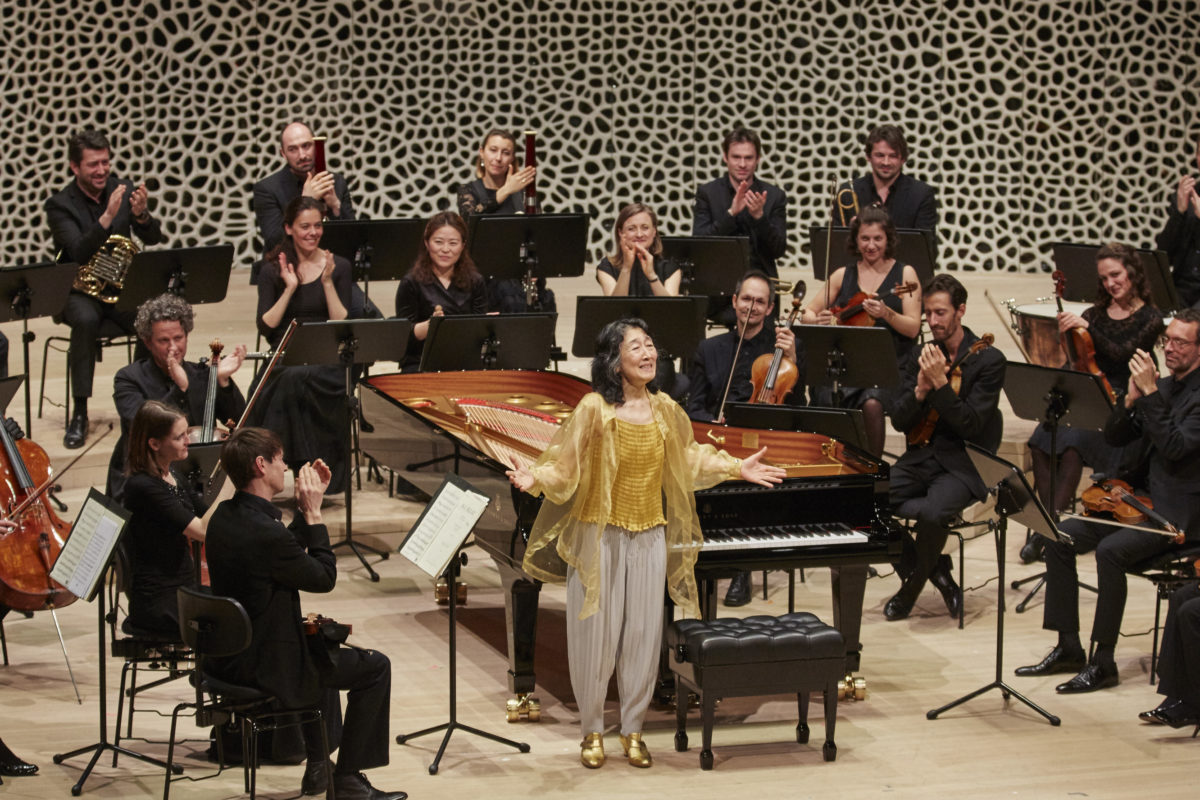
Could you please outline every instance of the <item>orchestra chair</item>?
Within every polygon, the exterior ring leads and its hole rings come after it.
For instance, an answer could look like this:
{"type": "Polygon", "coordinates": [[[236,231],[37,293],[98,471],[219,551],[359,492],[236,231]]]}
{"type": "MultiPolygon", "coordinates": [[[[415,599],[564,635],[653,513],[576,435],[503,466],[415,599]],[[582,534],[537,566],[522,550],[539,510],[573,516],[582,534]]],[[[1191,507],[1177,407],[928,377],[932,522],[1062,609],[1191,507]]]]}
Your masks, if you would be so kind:
{"type": "MultiPolygon", "coordinates": [[[[966,590],[964,586],[965,575],[964,558],[966,542],[974,540],[994,531],[995,527],[991,519],[976,519],[977,511],[983,508],[984,503],[976,502],[959,514],[949,527],[949,535],[957,539],[958,562],[957,560],[958,584],[964,595],[964,602],[960,605],[957,628],[964,629],[965,619],[965,600],[966,590]]],[[[916,536],[915,526],[916,518],[905,516],[902,510],[893,511],[894,518],[914,541],[916,536]]],[[[952,552],[949,538],[943,552],[952,552]]]]}
{"type": "MultiPolygon", "coordinates": [[[[64,427],[70,423],[72,394],[71,387],[70,352],[70,336],[48,336],[44,343],[38,409],[38,419],[43,417],[43,406],[46,399],[46,372],[49,348],[65,354],[66,389],[64,402],[65,416],[64,427]]],[[[97,363],[103,360],[103,353],[106,348],[125,346],[128,364],[132,362],[137,342],[136,334],[128,334],[116,323],[110,319],[105,319],[100,325],[99,344],[96,356],[97,363]]],[[[58,405],[54,401],[50,400],[51,405],[58,405]]]]}
{"type": "MultiPolygon", "coordinates": [[[[111,657],[123,659],[113,745],[119,747],[122,739],[122,719],[126,719],[124,738],[133,739],[133,722],[137,695],[191,674],[193,654],[179,636],[171,637],[158,632],[138,628],[126,617],[117,625],[120,609],[120,596],[128,593],[132,572],[126,546],[122,541],[115,549],[114,566],[108,586],[110,612],[105,616],[109,627],[111,657]],[[146,684],[138,685],[138,670],[166,674],[146,684]],[[125,718],[126,700],[128,700],[128,717],[125,718]]],[[[150,710],[144,712],[164,716],[160,711],[150,710]]],[[[114,751],[113,766],[116,766],[118,751],[114,751]]]]}
{"type": "Polygon", "coordinates": [[[702,726],[701,769],[713,769],[712,734],[716,702],[719,698],[796,693],[798,705],[797,743],[805,744],[809,741],[808,710],[811,691],[822,691],[826,735],[822,750],[824,761],[834,761],[837,749],[834,740],[839,682],[845,675],[846,651],[842,634],[810,613],[802,612],[775,617],[763,615],[708,620],[684,619],[671,622],[666,631],[669,667],[675,676],[677,730],[674,743],[677,753],[688,750],[686,727],[688,689],[699,695],[702,726]]]}
{"type": "Polygon", "coordinates": [[[1128,574],[1150,581],[1154,585],[1156,594],[1149,683],[1153,686],[1156,681],[1156,669],[1159,650],[1160,633],[1162,626],[1162,605],[1176,589],[1191,580],[1195,579],[1197,575],[1194,563],[1200,556],[1200,542],[1186,542],[1180,545],[1174,545],[1167,551],[1143,560],[1132,567],[1128,574]]]}
{"type": "MultiPolygon", "coordinates": [[[[321,733],[328,792],[327,796],[332,798],[333,778],[328,756],[329,746],[322,712],[319,706],[302,709],[278,710],[272,695],[257,688],[229,682],[214,674],[205,663],[211,658],[233,656],[246,650],[252,642],[252,627],[248,614],[236,599],[208,594],[188,587],[180,587],[178,593],[181,637],[195,654],[195,668],[192,680],[195,690],[195,700],[178,704],[173,711],[169,744],[167,752],[163,800],[169,800],[177,725],[180,713],[190,709],[196,725],[200,727],[220,726],[237,719],[241,730],[244,788],[252,800],[255,796],[258,761],[258,737],[260,733],[317,723],[321,733]]],[[[173,780],[204,780],[220,774],[225,768],[223,737],[217,734],[218,768],[216,772],[197,779],[184,775],[173,780]]]]}

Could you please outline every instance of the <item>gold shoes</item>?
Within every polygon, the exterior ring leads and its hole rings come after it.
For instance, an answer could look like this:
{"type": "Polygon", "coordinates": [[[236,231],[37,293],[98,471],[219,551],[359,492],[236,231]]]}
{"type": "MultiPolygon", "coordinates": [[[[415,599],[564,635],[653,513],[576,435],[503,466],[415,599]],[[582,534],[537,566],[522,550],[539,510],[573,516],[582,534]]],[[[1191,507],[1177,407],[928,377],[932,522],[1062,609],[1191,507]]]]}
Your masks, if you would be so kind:
{"type": "Polygon", "coordinates": [[[628,758],[629,763],[633,766],[646,769],[652,765],[652,759],[639,731],[628,736],[620,735],[619,739],[625,754],[628,758]]]}
{"type": "MultiPolygon", "coordinates": [[[[606,757],[604,751],[602,733],[598,732],[588,733],[581,743],[581,763],[586,767],[592,769],[599,768],[605,763],[606,757]]],[[[624,743],[624,736],[621,741],[624,743]]]]}

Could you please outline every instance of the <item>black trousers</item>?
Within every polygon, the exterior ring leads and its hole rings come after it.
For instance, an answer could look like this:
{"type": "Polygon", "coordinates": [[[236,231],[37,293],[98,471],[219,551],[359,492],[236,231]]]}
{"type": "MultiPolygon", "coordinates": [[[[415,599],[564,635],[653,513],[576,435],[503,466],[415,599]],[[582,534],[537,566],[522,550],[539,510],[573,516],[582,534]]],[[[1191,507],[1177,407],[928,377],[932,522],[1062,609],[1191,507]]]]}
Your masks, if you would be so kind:
{"type": "Polygon", "coordinates": [[[1193,582],[1182,587],[1172,594],[1163,631],[1161,650],[1157,666],[1159,681],[1158,693],[1169,697],[1184,700],[1194,708],[1200,710],[1200,584],[1193,582]]]}
{"type": "Polygon", "coordinates": [[[1163,552],[1171,547],[1171,538],[1153,533],[1072,519],[1063,522],[1059,528],[1073,538],[1074,546],[1059,542],[1049,542],[1045,550],[1046,588],[1043,628],[1060,632],[1075,633],[1079,630],[1077,555],[1095,550],[1097,567],[1097,598],[1091,640],[1098,644],[1115,646],[1118,639],[1127,593],[1127,573],[1137,562],[1163,552]]]}
{"type": "Polygon", "coordinates": [[[949,534],[949,526],[960,512],[973,502],[975,498],[967,485],[957,476],[944,470],[934,458],[902,459],[891,469],[890,498],[895,514],[902,517],[915,519],[916,542],[906,536],[903,542],[904,549],[899,571],[905,578],[904,588],[910,600],[915,600],[937,564],[949,534]]]}
{"type": "MultiPolygon", "coordinates": [[[[61,315],[63,322],[70,327],[70,360],[71,392],[74,397],[90,397],[92,393],[94,372],[102,326],[105,321],[112,321],[123,333],[134,334],[135,311],[118,311],[113,304],[104,303],[80,292],[71,290],[61,315]]],[[[140,339],[138,343],[139,352],[145,352],[140,339]]]]}
{"type": "MultiPolygon", "coordinates": [[[[328,691],[323,709],[330,749],[337,749],[337,772],[352,773],[387,765],[389,761],[389,727],[391,672],[389,659],[382,652],[351,647],[340,647],[333,654],[333,667],[322,674],[322,684],[328,691]],[[344,717],[341,713],[339,691],[348,691],[344,717]]],[[[306,726],[304,733],[307,756],[312,761],[320,760],[320,730],[314,726],[306,726]]]]}

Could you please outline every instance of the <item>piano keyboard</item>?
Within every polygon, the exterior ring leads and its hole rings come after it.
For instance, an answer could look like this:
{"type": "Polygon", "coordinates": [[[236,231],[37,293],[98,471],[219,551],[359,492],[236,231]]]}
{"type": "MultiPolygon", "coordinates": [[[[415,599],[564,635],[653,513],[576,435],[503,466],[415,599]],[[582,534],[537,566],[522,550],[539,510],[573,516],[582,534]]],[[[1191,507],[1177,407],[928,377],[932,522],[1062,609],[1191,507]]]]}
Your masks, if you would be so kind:
{"type": "Polygon", "coordinates": [[[866,543],[870,540],[866,533],[851,528],[843,523],[827,523],[799,525],[769,525],[705,532],[701,551],[705,553],[725,551],[744,551],[751,550],[866,543]]]}

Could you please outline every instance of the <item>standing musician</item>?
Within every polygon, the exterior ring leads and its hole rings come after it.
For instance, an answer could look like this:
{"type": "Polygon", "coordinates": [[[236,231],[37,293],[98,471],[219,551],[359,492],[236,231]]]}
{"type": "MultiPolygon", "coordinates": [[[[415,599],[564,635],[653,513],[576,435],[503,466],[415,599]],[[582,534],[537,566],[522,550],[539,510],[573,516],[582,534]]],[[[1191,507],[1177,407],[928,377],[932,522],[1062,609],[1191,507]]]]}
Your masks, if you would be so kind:
{"type": "MultiPolygon", "coordinates": [[[[333,590],[337,577],[336,561],[321,514],[322,497],[332,476],[323,461],[303,465],[297,472],[295,488],[296,512],[289,528],[280,523],[282,514],[271,501],[284,489],[287,469],[281,440],[269,430],[243,427],[235,431],[222,448],[222,461],[237,492],[217,507],[207,530],[207,551],[213,594],[237,599],[250,617],[253,638],[248,648],[216,665],[219,673],[238,684],[254,686],[274,696],[282,709],[300,709],[322,704],[331,749],[339,748],[332,787],[338,800],[405,800],[405,792],[386,792],[373,788],[361,771],[383,766],[389,763],[390,660],[379,651],[329,644],[319,635],[306,639],[299,592],[326,593],[333,590]],[[349,690],[343,728],[337,724],[341,717],[338,690],[349,690]]],[[[303,727],[307,761],[300,792],[305,795],[324,795],[328,787],[319,727],[303,727]]]]}
{"type": "MultiPolygon", "coordinates": [[[[1156,533],[1072,519],[1062,523],[1059,528],[1071,537],[1074,545],[1054,541],[1046,545],[1046,597],[1043,628],[1058,632],[1058,642],[1039,664],[1017,668],[1016,675],[1031,676],[1078,672],[1076,676],[1055,688],[1060,693],[1088,692],[1116,685],[1120,681],[1114,655],[1126,598],[1126,573],[1133,564],[1170,549],[1173,539],[1156,533]],[[1079,637],[1078,593],[1076,556],[1094,549],[1096,553],[1098,594],[1091,638],[1095,648],[1090,660],[1086,658],[1079,637]]],[[[1104,431],[1107,442],[1119,447],[1143,438],[1149,450],[1146,486],[1155,511],[1185,533],[1190,541],[1200,534],[1200,380],[1196,368],[1200,363],[1200,310],[1183,309],[1166,328],[1164,362],[1170,374],[1161,378],[1148,351],[1136,350],[1129,362],[1130,376],[1126,396],[1114,409],[1104,431]]]]}
{"type": "MultiPolygon", "coordinates": [[[[909,352],[921,328],[921,298],[919,290],[901,293],[894,290],[906,285],[919,286],[919,278],[914,268],[895,258],[896,230],[886,210],[870,205],[851,221],[848,248],[856,263],[837,269],[829,278],[823,290],[815,295],[804,312],[802,321],[808,324],[856,324],[851,320],[839,320],[838,310],[852,311],[852,305],[862,305],[859,313],[869,318],[863,323],[887,329],[891,333],[897,361],[909,352]],[[866,293],[866,298],[859,301],[860,293],[866,293]]],[[[885,390],[845,388],[836,404],[830,387],[814,389],[814,404],[862,409],[868,436],[868,450],[878,458],[883,452],[885,435],[884,424],[885,390]]]]}
{"type": "MultiPolygon", "coordinates": [[[[149,196],[144,182],[135,187],[131,181],[117,178],[111,171],[112,149],[106,137],[92,128],[73,134],[68,143],[68,161],[75,180],[44,203],[59,261],[86,265],[112,236],[130,237],[134,233],[147,246],[166,241],[159,222],[150,215],[148,208],[149,196]]],[[[67,449],[77,449],[84,444],[88,431],[88,400],[92,393],[93,379],[102,323],[109,319],[127,333],[133,333],[133,312],[117,311],[115,303],[107,303],[73,288],[62,312],[62,320],[71,327],[69,364],[73,411],[62,442],[67,449]]]]}
{"type": "MultiPolygon", "coordinates": [[[[1196,307],[1200,304],[1200,177],[1184,175],[1179,180],[1174,190],[1168,210],[1166,226],[1156,239],[1157,247],[1167,252],[1172,268],[1173,279],[1181,301],[1185,306],[1196,307]]],[[[1197,168],[1200,171],[1200,136],[1197,136],[1195,157],[1197,168]]]]}
{"type": "MultiPolygon", "coordinates": [[[[321,201],[302,195],[289,202],[284,219],[285,240],[274,250],[264,266],[258,282],[258,329],[274,349],[278,346],[291,321],[319,322],[347,319],[352,285],[350,262],[320,247],[325,209],[321,201]]],[[[274,430],[284,442],[293,470],[327,452],[333,477],[328,486],[332,494],[344,490],[350,469],[344,461],[344,438],[348,429],[344,371],[339,365],[277,366],[273,370],[246,422],[274,430]]]]}
{"type": "Polygon", "coordinates": [[[890,413],[894,427],[905,434],[917,429],[936,411],[936,422],[927,441],[912,441],[891,472],[890,498],[897,516],[915,518],[916,540],[905,535],[903,553],[897,571],[903,579],[902,589],[885,604],[884,615],[889,621],[907,618],[927,580],[931,580],[942,595],[950,614],[957,617],[963,601],[961,588],[952,580],[952,560],[942,553],[952,520],[973,501],[985,499],[986,489],[964,449],[967,441],[994,452],[1002,436],[1002,417],[997,409],[1007,363],[998,349],[989,347],[961,322],[966,309],[967,291],[957,279],[945,273],[934,276],[924,287],[923,306],[933,341],[924,345],[914,345],[900,366],[901,386],[891,400],[890,413]]]}
{"type": "Polygon", "coordinates": [[[253,204],[258,228],[263,241],[264,252],[270,252],[285,239],[285,210],[297,196],[306,196],[323,202],[330,219],[354,220],[355,214],[347,183],[343,176],[327,171],[314,173],[314,137],[308,126],[297,121],[286,125],[280,135],[279,153],[287,162],[278,171],[255,184],[253,188],[253,204]]]}
{"type": "Polygon", "coordinates": [[[488,313],[488,303],[486,286],[467,250],[467,226],[457,213],[446,211],[434,215],[427,224],[424,233],[424,246],[410,270],[399,283],[395,300],[396,316],[414,323],[407,350],[401,361],[402,372],[414,372],[418,370],[424,342],[428,335],[429,321],[434,316],[478,314],[488,313]]]}
{"type": "MultiPolygon", "coordinates": [[[[1097,253],[1098,290],[1095,303],[1080,316],[1068,311],[1059,312],[1057,319],[1060,333],[1067,336],[1077,329],[1086,331],[1095,350],[1095,363],[1115,391],[1129,385],[1129,360],[1137,350],[1153,354],[1153,349],[1163,331],[1162,313],[1152,305],[1149,286],[1136,250],[1127,244],[1107,243],[1097,253]]],[[[1044,421],[1029,439],[1036,490],[1044,505],[1057,513],[1065,510],[1072,504],[1085,464],[1095,471],[1114,478],[1122,469],[1123,450],[1105,443],[1103,432],[1063,427],[1056,432],[1057,463],[1053,498],[1050,483],[1050,431],[1044,421]]],[[[1029,551],[1023,550],[1022,558],[1032,563],[1039,555],[1045,540],[1035,534],[1029,551]]]]}
{"type": "Polygon", "coordinates": [[[772,278],[778,278],[776,260],[784,255],[787,245],[787,197],[783,190],[756,177],[755,173],[762,156],[760,136],[748,129],[739,127],[727,133],[722,142],[722,152],[727,174],[698,187],[694,203],[692,236],[747,236],[750,241],[750,267],[766,273],[772,278]]]}
{"type": "MultiPolygon", "coordinates": [[[[743,275],[734,289],[734,307],[739,328],[704,340],[698,346],[690,370],[690,391],[687,402],[687,413],[693,419],[707,422],[719,420],[724,402],[746,402],[752,398],[752,366],[759,357],[770,357],[778,347],[796,367],[800,378],[783,402],[790,405],[803,405],[805,400],[804,363],[798,360],[794,335],[790,328],[767,325],[766,321],[773,318],[775,296],[768,275],[753,269],[743,275]]],[[[751,595],[751,580],[749,571],[739,571],[731,580],[724,599],[725,606],[736,607],[747,605],[751,595]]]]}
{"type": "Polygon", "coordinates": [[[736,477],[765,486],[781,482],[785,470],[761,462],[766,448],[743,460],[695,441],[686,413],[654,386],[657,352],[643,321],[627,318],[610,323],[598,334],[592,368],[593,391],[582,399],[533,466],[507,472],[514,486],[525,493],[546,495],[533,528],[524,559],[524,569],[542,581],[567,582],[567,641],[571,683],[579,708],[582,733],[581,763],[593,769],[605,764],[603,740],[605,695],[613,669],[617,668],[621,707],[620,743],[631,766],[650,767],[653,760],[642,738],[642,722],[653,693],[662,641],[663,614],[659,611],[664,584],[677,605],[692,617],[698,614],[694,567],[701,539],[693,491],[736,477]]]}
{"type": "MultiPolygon", "coordinates": [[[[902,172],[909,156],[909,148],[902,130],[896,125],[882,124],[869,131],[864,150],[871,172],[854,180],[851,186],[860,210],[877,203],[887,210],[895,226],[900,228],[936,231],[937,217],[937,203],[931,186],[902,172]]],[[[834,221],[846,226],[845,209],[840,206],[834,209],[834,221]]]]}
{"type": "MultiPolygon", "coordinates": [[[[148,351],[148,356],[123,367],[115,376],[113,398],[121,423],[121,434],[110,459],[106,493],[118,501],[122,499],[126,456],[131,425],[137,412],[147,400],[157,400],[180,410],[190,426],[202,425],[211,372],[208,366],[186,360],[189,335],[194,326],[193,308],[187,301],[175,295],[165,294],[146,301],[138,308],[135,323],[136,332],[148,351]]],[[[238,345],[220,359],[216,373],[218,385],[215,397],[215,420],[239,419],[245,407],[245,399],[232,378],[244,361],[246,350],[245,345],[238,345]]]]}
{"type": "MultiPolygon", "coordinates": [[[[457,187],[458,214],[465,220],[476,214],[514,215],[524,213],[523,192],[536,178],[536,166],[520,167],[515,155],[517,141],[514,133],[496,127],[486,134],[474,163],[475,180],[457,187]]],[[[501,313],[521,313],[536,311],[552,313],[556,311],[555,293],[546,287],[546,278],[539,276],[536,280],[538,303],[533,307],[527,304],[526,291],[521,280],[514,278],[487,279],[488,307],[501,313]]]]}

